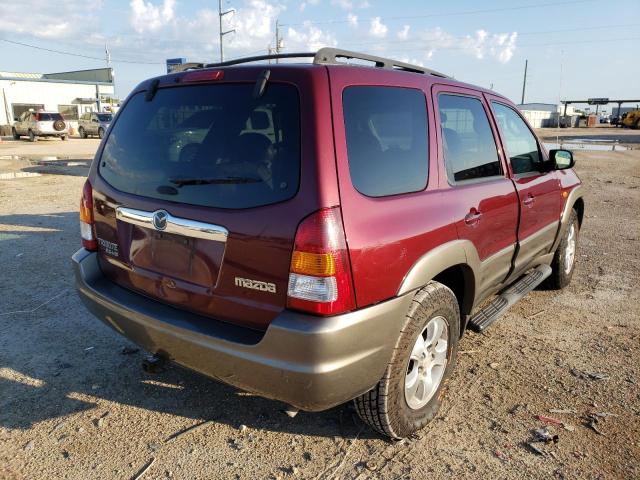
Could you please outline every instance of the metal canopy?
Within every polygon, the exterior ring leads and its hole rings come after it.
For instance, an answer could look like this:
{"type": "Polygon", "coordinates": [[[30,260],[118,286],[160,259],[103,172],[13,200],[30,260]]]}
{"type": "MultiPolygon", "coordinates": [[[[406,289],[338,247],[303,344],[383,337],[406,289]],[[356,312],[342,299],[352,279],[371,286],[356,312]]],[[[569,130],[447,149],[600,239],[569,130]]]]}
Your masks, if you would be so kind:
{"type": "Polygon", "coordinates": [[[585,100],[561,100],[561,103],[564,104],[564,111],[563,116],[566,116],[567,105],[576,103],[594,105],[606,105],[610,103],[618,104],[618,116],[619,116],[621,105],[624,103],[640,103],[640,100],[619,100],[604,98],[592,98],[585,100]]]}

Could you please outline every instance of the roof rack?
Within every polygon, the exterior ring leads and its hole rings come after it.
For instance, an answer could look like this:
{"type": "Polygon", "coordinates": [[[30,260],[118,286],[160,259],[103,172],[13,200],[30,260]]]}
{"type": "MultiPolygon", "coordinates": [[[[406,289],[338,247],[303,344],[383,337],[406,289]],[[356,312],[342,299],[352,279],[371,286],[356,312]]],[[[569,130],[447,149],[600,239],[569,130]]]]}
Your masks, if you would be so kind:
{"type": "Polygon", "coordinates": [[[273,60],[293,58],[313,58],[313,64],[324,65],[343,65],[346,63],[337,59],[352,59],[361,60],[373,63],[375,68],[380,68],[426,74],[446,78],[450,78],[448,75],[420,66],[397,61],[392,59],[365,54],[339,49],[326,47],[320,49],[316,52],[308,52],[288,53],[256,56],[240,58],[217,63],[192,63],[184,64],[175,70],[180,71],[202,68],[229,66],[266,60],[273,60]]]}
{"type": "Polygon", "coordinates": [[[344,62],[339,61],[338,58],[363,60],[374,63],[375,67],[395,70],[399,70],[436,76],[444,78],[450,78],[448,75],[420,66],[382,57],[354,52],[346,50],[331,48],[321,48],[314,56],[313,64],[344,64],[344,62]]]}

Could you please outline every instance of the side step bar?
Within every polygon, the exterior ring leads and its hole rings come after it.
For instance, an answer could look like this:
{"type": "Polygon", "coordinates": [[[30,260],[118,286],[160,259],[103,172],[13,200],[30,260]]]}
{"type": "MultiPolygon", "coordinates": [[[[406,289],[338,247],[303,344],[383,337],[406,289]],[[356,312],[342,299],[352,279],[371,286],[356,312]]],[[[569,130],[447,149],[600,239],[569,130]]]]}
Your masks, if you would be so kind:
{"type": "Polygon", "coordinates": [[[528,293],[534,289],[552,273],[551,267],[547,265],[540,265],[521,278],[501,293],[492,301],[475,314],[468,322],[468,327],[475,332],[480,333],[501,317],[509,308],[524,297],[528,293]]]}

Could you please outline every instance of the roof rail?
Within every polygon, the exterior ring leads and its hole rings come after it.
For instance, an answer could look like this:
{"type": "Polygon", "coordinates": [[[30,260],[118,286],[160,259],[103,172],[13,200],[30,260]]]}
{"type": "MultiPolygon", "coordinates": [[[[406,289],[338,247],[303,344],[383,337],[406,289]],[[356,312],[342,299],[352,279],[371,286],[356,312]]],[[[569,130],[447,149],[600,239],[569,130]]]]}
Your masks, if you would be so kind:
{"type": "Polygon", "coordinates": [[[391,59],[334,48],[325,47],[320,49],[316,52],[303,52],[263,55],[240,58],[217,63],[190,63],[182,65],[176,68],[175,71],[182,71],[201,68],[218,67],[222,67],[267,60],[273,60],[293,58],[313,58],[313,63],[320,65],[343,65],[346,63],[337,59],[355,59],[373,63],[374,67],[394,70],[398,70],[431,75],[446,78],[450,78],[448,75],[420,66],[402,62],[391,59]]]}
{"type": "Polygon", "coordinates": [[[445,78],[450,78],[449,76],[439,72],[420,66],[402,62],[387,58],[339,49],[326,47],[321,49],[315,54],[313,63],[318,64],[344,64],[344,62],[340,62],[338,58],[363,60],[374,63],[375,67],[388,69],[408,71],[410,72],[427,74],[445,78]]]}

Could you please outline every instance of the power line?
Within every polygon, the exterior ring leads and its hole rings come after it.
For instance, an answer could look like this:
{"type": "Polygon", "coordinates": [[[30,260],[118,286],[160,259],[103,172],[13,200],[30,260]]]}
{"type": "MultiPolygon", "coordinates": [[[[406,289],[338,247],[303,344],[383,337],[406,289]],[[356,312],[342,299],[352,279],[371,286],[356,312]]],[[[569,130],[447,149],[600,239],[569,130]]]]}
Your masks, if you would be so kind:
{"type": "MultiPolygon", "coordinates": [[[[66,51],[47,48],[39,46],[11,40],[5,39],[0,38],[0,41],[21,46],[54,53],[71,56],[79,57],[94,60],[104,61],[106,59],[103,57],[97,57],[66,51]]],[[[161,62],[138,61],[136,60],[118,60],[110,59],[111,62],[118,63],[140,64],[159,65],[165,65],[161,62]]]]}
{"type": "MultiPolygon", "coordinates": [[[[640,37],[626,37],[624,38],[588,40],[565,41],[542,43],[534,43],[518,44],[514,46],[517,48],[547,46],[552,46],[574,44],[605,43],[640,39],[640,37]]],[[[399,48],[404,46],[412,48],[411,50],[432,48],[435,50],[464,50],[470,48],[467,46],[445,46],[431,45],[429,44],[430,40],[425,38],[424,40],[402,41],[402,45],[398,45],[399,48]]],[[[345,42],[339,44],[343,48],[348,47],[351,45],[361,45],[361,43],[353,43],[345,42]]],[[[388,52],[404,52],[407,50],[401,50],[398,48],[390,50],[385,50],[388,52]]],[[[379,42],[371,45],[385,45],[390,42],[379,42]]]]}
{"type": "MultiPolygon", "coordinates": [[[[551,33],[558,33],[573,32],[594,30],[612,28],[620,28],[640,26],[640,22],[635,24],[620,24],[589,27],[582,27],[566,29],[539,31],[526,31],[522,32],[518,31],[512,33],[517,33],[518,37],[523,36],[548,34],[551,33]]],[[[429,38],[422,37],[424,38],[418,38],[399,40],[389,40],[383,41],[377,40],[348,43],[351,45],[377,45],[400,44],[408,44],[419,41],[424,41],[428,42],[429,38]]],[[[423,32],[428,34],[429,32],[423,32]]]]}
{"type": "MultiPolygon", "coordinates": [[[[568,5],[582,3],[593,2],[598,0],[569,0],[567,1],[541,3],[507,7],[461,11],[457,12],[441,13],[417,15],[384,17],[380,19],[385,21],[415,19],[418,18],[430,18],[454,16],[472,15],[484,13],[493,13],[505,11],[510,11],[551,6],[555,6],[568,5]]],[[[321,24],[348,23],[349,19],[329,19],[331,20],[313,21],[309,21],[297,23],[291,23],[285,25],[287,26],[298,26],[308,24],[318,25],[321,24]]],[[[368,19],[376,18],[375,16],[368,19]]]]}

